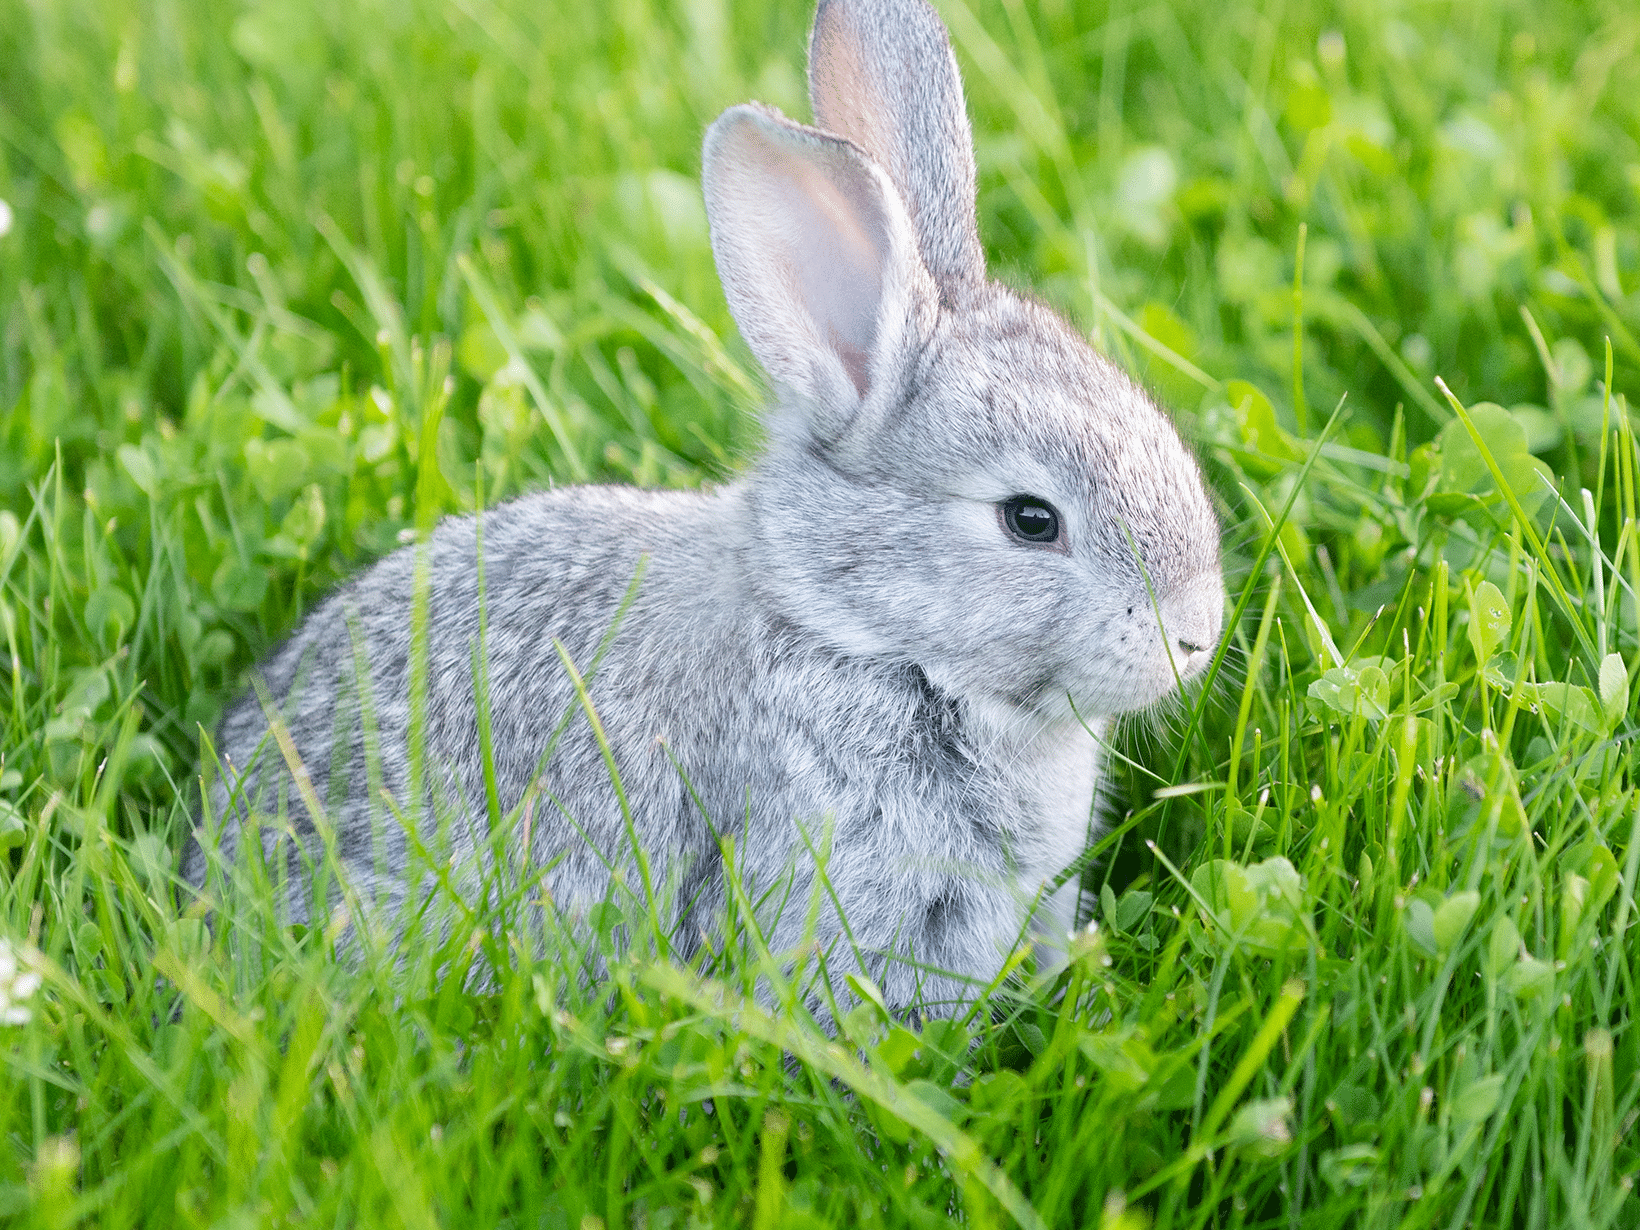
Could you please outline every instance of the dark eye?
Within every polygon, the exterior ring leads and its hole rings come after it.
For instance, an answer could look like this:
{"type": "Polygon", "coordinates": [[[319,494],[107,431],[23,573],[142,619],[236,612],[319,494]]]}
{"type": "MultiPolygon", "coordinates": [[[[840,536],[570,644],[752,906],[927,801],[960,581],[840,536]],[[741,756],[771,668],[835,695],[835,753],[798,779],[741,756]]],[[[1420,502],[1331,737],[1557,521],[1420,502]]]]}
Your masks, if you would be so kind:
{"type": "Polygon", "coordinates": [[[1050,504],[1033,496],[1018,496],[1002,502],[999,507],[1007,530],[1023,542],[1041,545],[1053,544],[1059,541],[1061,533],[1059,516],[1050,504]]]}

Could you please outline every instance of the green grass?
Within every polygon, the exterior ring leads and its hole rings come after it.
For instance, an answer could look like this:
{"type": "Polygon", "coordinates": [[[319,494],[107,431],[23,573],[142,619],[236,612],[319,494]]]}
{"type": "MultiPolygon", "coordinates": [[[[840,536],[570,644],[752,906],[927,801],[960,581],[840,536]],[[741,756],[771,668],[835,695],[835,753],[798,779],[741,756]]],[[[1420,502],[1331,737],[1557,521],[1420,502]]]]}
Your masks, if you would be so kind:
{"type": "Polygon", "coordinates": [[[532,933],[505,893],[451,937],[338,964],[325,932],[280,928],[263,894],[212,931],[174,879],[207,730],[258,659],[332,583],[442,512],[577,478],[685,486],[729,474],[756,443],[757,378],[716,287],[696,183],[700,133],[721,107],[755,96],[801,116],[808,3],[240,4],[0,1],[0,425],[0,932],[44,978],[25,1024],[0,1024],[0,1219],[32,1225],[913,1225],[1163,1227],[1631,1227],[1640,1223],[1636,765],[1640,464],[1626,392],[1640,387],[1640,21],[1632,3],[1096,3],[945,0],[979,140],[981,224],[994,270],[1049,297],[1176,407],[1221,493],[1235,621],[1218,681],[1161,730],[1126,729],[1113,770],[1118,805],[1085,880],[1096,931],[1058,982],[1018,979],[965,1022],[917,1025],[858,1009],[839,1049],[801,1020],[741,1003],[767,958],[746,915],[711,967],[686,972],[608,941],[532,933]],[[502,972],[480,993],[461,974],[481,955],[502,972]],[[602,946],[608,982],[573,976],[602,946]]]}

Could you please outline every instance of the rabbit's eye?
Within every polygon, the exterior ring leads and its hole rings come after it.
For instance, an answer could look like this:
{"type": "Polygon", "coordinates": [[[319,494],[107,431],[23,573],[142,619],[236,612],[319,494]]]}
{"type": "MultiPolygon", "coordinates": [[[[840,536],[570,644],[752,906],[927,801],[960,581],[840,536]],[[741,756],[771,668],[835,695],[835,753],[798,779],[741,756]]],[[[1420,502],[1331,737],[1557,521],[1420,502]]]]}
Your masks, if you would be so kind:
{"type": "Polygon", "coordinates": [[[1045,501],[1031,496],[1018,496],[1002,502],[999,506],[1005,526],[1012,535],[1023,542],[1039,545],[1050,545],[1058,543],[1061,537],[1060,518],[1052,506],[1045,501]]]}

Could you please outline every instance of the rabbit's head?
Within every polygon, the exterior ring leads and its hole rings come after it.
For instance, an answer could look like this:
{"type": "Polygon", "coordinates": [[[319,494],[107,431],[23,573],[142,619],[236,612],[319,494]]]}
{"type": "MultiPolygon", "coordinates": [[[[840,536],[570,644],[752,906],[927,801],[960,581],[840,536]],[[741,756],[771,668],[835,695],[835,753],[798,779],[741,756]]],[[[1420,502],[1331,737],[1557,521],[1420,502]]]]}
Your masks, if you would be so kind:
{"type": "Polygon", "coordinates": [[[1220,638],[1223,603],[1216,518],[1195,460],[1155,402],[1051,311],[987,280],[976,224],[973,150],[959,76],[942,23],[923,0],[822,0],[810,46],[810,89],[818,127],[802,126],[761,105],[732,107],[705,137],[704,184],[714,252],[734,318],[778,389],[768,454],[751,477],[749,506],[757,581],[790,619],[844,651],[913,662],[943,689],[1006,713],[1065,713],[1067,695],[1085,717],[1111,715],[1148,706],[1206,667],[1220,638]]]}

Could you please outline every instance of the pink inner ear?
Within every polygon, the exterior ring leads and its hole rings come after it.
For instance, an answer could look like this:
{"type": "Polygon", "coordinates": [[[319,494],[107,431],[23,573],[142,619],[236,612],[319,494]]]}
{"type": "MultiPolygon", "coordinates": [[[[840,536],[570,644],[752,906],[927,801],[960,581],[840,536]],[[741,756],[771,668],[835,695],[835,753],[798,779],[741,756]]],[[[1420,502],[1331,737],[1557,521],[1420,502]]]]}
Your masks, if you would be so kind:
{"type": "Polygon", "coordinates": [[[900,182],[899,169],[893,162],[894,150],[889,130],[891,124],[889,107],[863,60],[861,40],[853,15],[846,5],[822,6],[815,30],[810,64],[811,90],[816,126],[849,139],[863,148],[896,182],[900,182]]]}
{"type": "Polygon", "coordinates": [[[858,394],[864,398],[868,390],[870,382],[870,365],[868,352],[852,345],[832,330],[827,342],[837,354],[858,394]]]}
{"type": "Polygon", "coordinates": [[[882,216],[879,187],[868,171],[841,157],[808,158],[769,142],[759,142],[767,173],[764,223],[775,246],[784,249],[784,262],[799,306],[814,323],[817,338],[837,354],[858,393],[865,394],[870,382],[870,357],[875,344],[888,244],[886,220],[882,216]]]}

